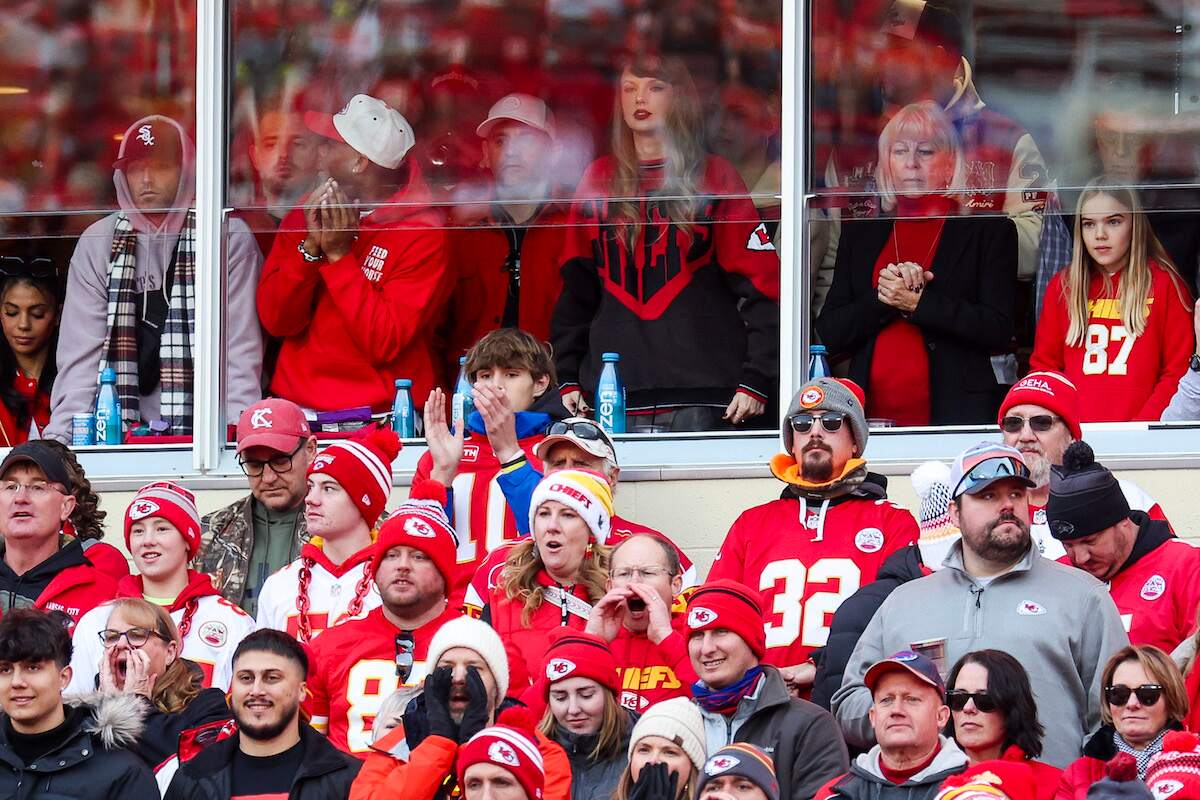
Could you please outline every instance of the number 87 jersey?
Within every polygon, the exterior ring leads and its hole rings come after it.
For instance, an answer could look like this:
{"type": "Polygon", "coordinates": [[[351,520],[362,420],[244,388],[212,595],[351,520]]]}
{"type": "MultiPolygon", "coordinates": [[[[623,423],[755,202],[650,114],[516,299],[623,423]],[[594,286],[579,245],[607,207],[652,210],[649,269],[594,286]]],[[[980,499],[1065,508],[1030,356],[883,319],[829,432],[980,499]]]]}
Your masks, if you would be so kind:
{"type": "Polygon", "coordinates": [[[710,570],[708,580],[731,579],[761,591],[767,651],[763,662],[783,667],[806,663],[812,650],[826,645],[833,614],[859,587],[872,581],[888,556],[918,539],[918,524],[910,512],[886,499],[882,485],[872,483],[876,476],[871,476],[852,494],[824,502],[788,498],[777,500],[744,511],[732,526],[710,570]]]}

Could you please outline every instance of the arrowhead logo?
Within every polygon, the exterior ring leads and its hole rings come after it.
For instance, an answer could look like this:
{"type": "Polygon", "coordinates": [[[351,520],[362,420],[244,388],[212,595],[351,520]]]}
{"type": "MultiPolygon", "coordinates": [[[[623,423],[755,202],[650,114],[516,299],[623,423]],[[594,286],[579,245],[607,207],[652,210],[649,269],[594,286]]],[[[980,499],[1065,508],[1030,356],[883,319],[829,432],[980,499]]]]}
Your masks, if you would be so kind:
{"type": "Polygon", "coordinates": [[[489,746],[488,755],[493,762],[515,767],[519,767],[520,764],[515,752],[512,748],[502,742],[496,741],[489,746]]]}
{"type": "Polygon", "coordinates": [[[717,616],[715,612],[703,607],[695,607],[689,611],[687,622],[690,628],[694,629],[699,628],[711,622],[716,620],[717,616]]]}
{"type": "Polygon", "coordinates": [[[404,523],[404,531],[411,536],[423,538],[434,538],[436,534],[433,528],[423,521],[415,517],[409,517],[404,523]]]}
{"type": "Polygon", "coordinates": [[[704,771],[709,775],[716,775],[726,771],[738,765],[741,761],[737,758],[732,756],[714,756],[705,764],[704,771]]]}
{"type": "Polygon", "coordinates": [[[153,515],[159,511],[160,507],[152,501],[143,499],[135,502],[130,510],[130,518],[135,521],[140,520],[153,515]]]}
{"type": "Polygon", "coordinates": [[[558,680],[569,674],[577,668],[576,664],[568,659],[560,658],[554,658],[549,661],[546,668],[546,678],[552,681],[558,680]]]}
{"type": "Polygon", "coordinates": [[[1036,602],[1030,601],[1024,601],[1018,605],[1017,611],[1018,615],[1027,616],[1032,616],[1043,615],[1047,613],[1045,608],[1036,602]]]}

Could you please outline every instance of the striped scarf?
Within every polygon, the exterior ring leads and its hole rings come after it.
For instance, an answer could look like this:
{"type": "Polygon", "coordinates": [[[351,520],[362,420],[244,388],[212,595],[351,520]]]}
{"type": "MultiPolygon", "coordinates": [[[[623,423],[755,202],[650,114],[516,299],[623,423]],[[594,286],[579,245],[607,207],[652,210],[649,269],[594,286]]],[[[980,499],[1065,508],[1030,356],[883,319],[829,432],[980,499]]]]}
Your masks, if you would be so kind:
{"type": "MultiPolygon", "coordinates": [[[[168,300],[168,310],[160,342],[160,418],[170,424],[171,434],[192,434],[193,393],[193,354],[195,291],[195,209],[188,212],[175,248],[175,273],[168,300]]],[[[103,346],[100,373],[108,366],[115,370],[123,424],[130,429],[141,422],[138,382],[136,259],[137,236],[127,215],[120,212],[115,228],[108,271],[109,278],[106,323],[106,339],[103,346]]]]}
{"type": "Polygon", "coordinates": [[[1137,772],[1139,780],[1144,780],[1150,760],[1162,751],[1164,738],[1170,729],[1163,729],[1155,739],[1148,743],[1144,749],[1140,750],[1134,748],[1126,742],[1119,732],[1113,730],[1113,737],[1117,750],[1133,756],[1137,764],[1137,772]]]}
{"type": "Polygon", "coordinates": [[[718,690],[710,689],[699,681],[693,684],[692,691],[696,703],[706,711],[727,716],[733,715],[737,710],[742,699],[753,694],[763,673],[761,667],[756,665],[748,670],[740,680],[729,686],[718,690]]]}

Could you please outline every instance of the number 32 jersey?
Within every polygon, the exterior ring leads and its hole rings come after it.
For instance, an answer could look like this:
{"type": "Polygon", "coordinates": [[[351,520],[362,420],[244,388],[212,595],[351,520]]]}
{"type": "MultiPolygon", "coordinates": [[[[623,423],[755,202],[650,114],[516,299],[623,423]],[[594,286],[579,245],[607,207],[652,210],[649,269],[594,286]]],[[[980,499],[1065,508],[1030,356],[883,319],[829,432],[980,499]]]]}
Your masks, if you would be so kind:
{"type": "Polygon", "coordinates": [[[732,579],[761,591],[767,649],[764,662],[783,667],[807,662],[812,649],[826,645],[833,615],[841,603],[863,585],[873,581],[888,555],[918,540],[919,527],[910,512],[886,499],[871,475],[855,494],[824,503],[789,498],[777,500],[744,511],[732,526],[710,570],[709,580],[732,579]]]}

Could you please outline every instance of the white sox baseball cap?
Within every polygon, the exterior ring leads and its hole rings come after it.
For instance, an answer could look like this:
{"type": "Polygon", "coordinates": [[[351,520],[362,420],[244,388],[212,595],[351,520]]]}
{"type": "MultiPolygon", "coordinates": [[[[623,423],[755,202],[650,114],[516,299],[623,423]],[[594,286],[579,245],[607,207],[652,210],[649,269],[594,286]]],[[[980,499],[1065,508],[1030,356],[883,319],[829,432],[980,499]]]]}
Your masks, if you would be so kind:
{"type": "Polygon", "coordinates": [[[345,143],[374,163],[387,169],[397,169],[415,142],[415,135],[411,126],[403,116],[380,100],[365,94],[356,94],[338,114],[330,115],[311,111],[305,113],[305,123],[310,130],[328,138],[345,143]]]}
{"type": "Polygon", "coordinates": [[[476,132],[479,137],[486,138],[495,126],[504,121],[509,120],[521,123],[546,133],[551,139],[555,138],[556,132],[554,116],[543,101],[530,95],[518,93],[513,93],[503,97],[492,106],[486,120],[477,127],[476,132]]]}

